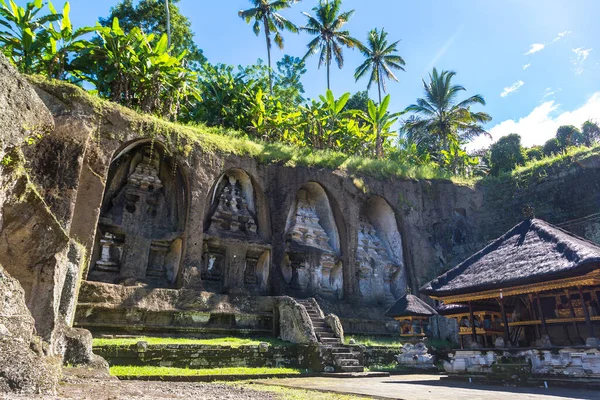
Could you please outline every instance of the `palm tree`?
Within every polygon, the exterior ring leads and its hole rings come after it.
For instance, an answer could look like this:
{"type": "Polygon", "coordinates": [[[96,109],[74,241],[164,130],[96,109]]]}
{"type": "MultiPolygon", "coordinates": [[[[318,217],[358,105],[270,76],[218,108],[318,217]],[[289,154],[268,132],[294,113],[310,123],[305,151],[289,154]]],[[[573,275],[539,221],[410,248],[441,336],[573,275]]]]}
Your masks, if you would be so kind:
{"type": "Polygon", "coordinates": [[[168,43],[168,47],[170,48],[171,44],[171,29],[170,18],[169,1],[165,0],[166,23],[166,27],[168,43]]]}
{"type": "Polygon", "coordinates": [[[353,48],[362,44],[356,39],[351,37],[348,31],[341,30],[342,26],[350,19],[355,10],[344,12],[340,12],[341,0],[319,0],[319,5],[312,9],[315,13],[315,17],[303,12],[308,19],[307,26],[299,28],[302,30],[316,36],[308,45],[308,50],[303,59],[320,51],[319,64],[319,69],[324,62],[327,68],[327,88],[330,89],[330,65],[333,57],[339,68],[343,67],[344,60],[343,56],[342,47],[353,48]]]}
{"type": "Polygon", "coordinates": [[[359,47],[366,59],[355,71],[355,80],[357,81],[371,71],[367,89],[369,89],[373,83],[377,81],[379,101],[381,105],[382,97],[381,90],[386,91],[386,79],[391,79],[398,81],[392,70],[393,69],[404,71],[405,62],[402,57],[396,54],[398,41],[388,45],[387,34],[383,28],[380,33],[376,28],[369,32],[366,46],[359,47]]]}
{"type": "Polygon", "coordinates": [[[266,41],[268,57],[269,77],[269,84],[271,94],[272,92],[271,48],[271,33],[275,33],[274,41],[280,49],[283,49],[284,41],[280,31],[286,29],[291,32],[298,32],[297,26],[276,12],[288,8],[299,0],[277,0],[269,2],[269,0],[250,0],[254,7],[250,9],[239,11],[238,15],[248,23],[254,19],[253,31],[258,36],[260,32],[262,24],[264,30],[266,41]]]}
{"type": "Polygon", "coordinates": [[[416,103],[407,107],[404,111],[415,113],[418,117],[406,122],[405,129],[420,129],[437,138],[439,150],[448,150],[451,144],[462,144],[482,135],[490,136],[481,125],[491,121],[491,116],[483,112],[471,112],[471,106],[476,104],[485,105],[485,99],[478,94],[459,102],[456,98],[460,92],[466,90],[462,85],[452,85],[452,78],[457,74],[452,71],[443,71],[439,74],[435,67],[429,75],[429,82],[423,82],[425,93],[425,98],[419,98],[416,103]]]}

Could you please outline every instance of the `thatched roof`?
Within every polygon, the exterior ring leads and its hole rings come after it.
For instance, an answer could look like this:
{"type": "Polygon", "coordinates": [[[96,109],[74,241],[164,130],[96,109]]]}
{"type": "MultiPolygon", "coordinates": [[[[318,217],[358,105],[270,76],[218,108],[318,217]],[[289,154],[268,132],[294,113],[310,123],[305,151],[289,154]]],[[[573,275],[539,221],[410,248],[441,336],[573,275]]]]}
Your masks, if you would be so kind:
{"type": "Polygon", "coordinates": [[[600,267],[600,247],[593,243],[569,233],[544,221],[537,219],[528,219],[517,225],[508,232],[446,273],[424,285],[419,291],[428,295],[445,296],[505,288],[573,276],[583,275],[600,267]]]}
{"type": "MultiPolygon", "coordinates": [[[[468,304],[453,303],[449,304],[441,304],[437,307],[435,309],[439,315],[445,315],[462,314],[469,313],[469,308],[468,304]]],[[[494,312],[500,312],[501,310],[499,304],[485,303],[473,303],[472,306],[473,312],[483,311],[494,312]]],[[[505,310],[511,313],[514,307],[509,305],[505,305],[505,310]]]]}
{"type": "Polygon", "coordinates": [[[397,317],[420,316],[428,317],[438,314],[432,307],[416,296],[408,294],[400,298],[385,314],[387,317],[397,317]]]}

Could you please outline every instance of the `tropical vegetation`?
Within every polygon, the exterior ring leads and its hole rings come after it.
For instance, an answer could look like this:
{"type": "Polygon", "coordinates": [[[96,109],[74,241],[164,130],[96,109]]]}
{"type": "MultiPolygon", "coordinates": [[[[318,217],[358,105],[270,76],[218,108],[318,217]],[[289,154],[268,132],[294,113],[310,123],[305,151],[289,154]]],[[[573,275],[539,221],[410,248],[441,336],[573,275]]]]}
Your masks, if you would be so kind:
{"type": "Polygon", "coordinates": [[[424,96],[402,110],[393,110],[390,95],[386,95],[388,81],[398,81],[397,71],[404,71],[406,63],[398,50],[399,40],[389,40],[386,29],[371,29],[363,45],[346,27],[355,10],[344,11],[342,0],[319,0],[301,28],[282,14],[299,2],[294,0],[250,0],[250,8],[237,13],[258,35],[263,33],[267,47],[267,64],[259,60],[254,65],[236,66],[208,62],[195,42],[189,19],[178,9],[179,0],[122,0],[94,26],[75,28],[71,22],[69,2],[58,11],[50,1],[33,0],[20,7],[14,0],[0,0],[0,45],[5,56],[22,72],[70,82],[85,88],[91,93],[141,112],[190,126],[205,126],[239,140],[253,140],[252,148],[270,149],[287,160],[328,159],[323,165],[348,167],[353,170],[378,168],[381,175],[406,174],[423,177],[468,177],[503,174],[534,160],[567,153],[575,146],[594,146],[600,139],[600,129],[595,121],[588,121],[580,127],[566,126],[559,129],[556,136],[541,146],[523,149],[518,135],[509,135],[486,149],[467,151],[466,145],[479,136],[490,136],[485,127],[492,117],[480,109],[486,105],[482,95],[466,95],[466,89],[456,82],[457,72],[432,70],[423,82],[424,96]],[[356,93],[335,93],[330,90],[331,65],[344,66],[344,51],[358,49],[365,58],[353,73],[356,80],[367,79],[366,90],[356,93]],[[305,98],[303,77],[307,70],[306,59],[312,55],[318,55],[318,65],[327,68],[327,88],[324,93],[311,99],[305,98]],[[304,33],[311,37],[305,56],[286,55],[272,65],[272,41],[281,49],[287,33],[304,33]],[[369,98],[369,91],[375,83],[378,87],[376,100],[369,98]]]}

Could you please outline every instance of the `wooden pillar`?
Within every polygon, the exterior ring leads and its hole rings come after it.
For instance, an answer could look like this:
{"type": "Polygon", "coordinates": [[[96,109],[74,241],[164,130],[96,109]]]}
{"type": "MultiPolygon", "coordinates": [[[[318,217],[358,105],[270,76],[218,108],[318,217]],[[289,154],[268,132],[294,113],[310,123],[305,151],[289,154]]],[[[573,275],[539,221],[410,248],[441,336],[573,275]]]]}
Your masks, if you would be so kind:
{"type": "MultiPolygon", "coordinates": [[[[533,294],[528,294],[528,297],[530,305],[532,316],[532,320],[536,320],[538,318],[534,305],[534,301],[533,294]]],[[[534,335],[534,339],[538,339],[542,337],[540,332],[539,325],[535,324],[534,335]]]]}
{"type": "Polygon", "coordinates": [[[595,338],[595,334],[593,326],[590,317],[589,312],[585,303],[581,285],[580,287],[579,285],[578,288],[579,294],[583,309],[586,323],[588,330],[588,338],[595,338]]]}
{"type": "Polygon", "coordinates": [[[468,302],[469,310],[469,315],[472,332],[472,345],[477,345],[477,338],[476,327],[474,321],[474,317],[473,312],[472,305],[471,301],[468,302]]]}
{"type": "Polygon", "coordinates": [[[539,291],[538,293],[536,293],[537,306],[540,317],[542,324],[543,330],[545,335],[549,336],[548,329],[546,322],[546,319],[543,312],[541,304],[541,300],[539,295],[539,291]]]}
{"type": "Polygon", "coordinates": [[[509,330],[508,321],[504,305],[503,296],[502,292],[500,292],[499,303],[501,308],[501,312],[503,321],[504,329],[504,338],[505,346],[509,346],[511,345],[510,340],[510,335],[509,330]]]}
{"type": "MultiPolygon", "coordinates": [[[[567,299],[571,317],[574,318],[576,317],[575,311],[571,300],[570,290],[568,289],[569,288],[565,289],[565,292],[567,299]]],[[[586,340],[582,338],[576,321],[573,321],[573,326],[575,330],[576,335],[581,339],[583,339],[584,344],[586,340]]]]}

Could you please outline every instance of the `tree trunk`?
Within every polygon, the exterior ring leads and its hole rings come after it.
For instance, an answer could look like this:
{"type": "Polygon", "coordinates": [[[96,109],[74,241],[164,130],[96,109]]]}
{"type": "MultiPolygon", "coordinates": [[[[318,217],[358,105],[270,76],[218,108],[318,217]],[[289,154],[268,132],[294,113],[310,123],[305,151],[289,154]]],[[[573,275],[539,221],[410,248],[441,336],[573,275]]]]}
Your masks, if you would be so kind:
{"type": "Polygon", "coordinates": [[[265,36],[267,48],[268,64],[268,69],[269,89],[271,96],[273,93],[272,72],[271,67],[271,53],[270,51],[271,47],[270,36],[270,32],[267,19],[265,16],[263,19],[263,23],[265,32],[265,36]]]}
{"type": "MultiPolygon", "coordinates": [[[[377,121],[376,144],[376,157],[380,158],[383,157],[383,150],[381,134],[381,129],[379,121],[377,121]]],[[[377,67],[377,76],[378,90],[378,94],[379,100],[378,107],[380,107],[382,102],[381,97],[381,88],[380,69],[378,65],[377,67]]]]}
{"type": "Polygon", "coordinates": [[[326,61],[327,73],[327,89],[330,90],[330,74],[331,54],[331,47],[329,43],[328,42],[327,49],[326,61]]]}
{"type": "Polygon", "coordinates": [[[168,42],[168,47],[172,46],[171,45],[171,27],[170,18],[169,1],[165,0],[166,21],[166,27],[168,42]]]}

